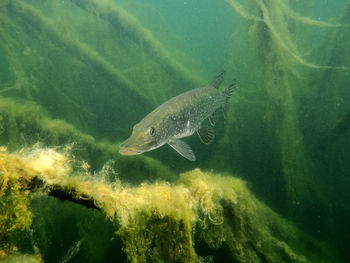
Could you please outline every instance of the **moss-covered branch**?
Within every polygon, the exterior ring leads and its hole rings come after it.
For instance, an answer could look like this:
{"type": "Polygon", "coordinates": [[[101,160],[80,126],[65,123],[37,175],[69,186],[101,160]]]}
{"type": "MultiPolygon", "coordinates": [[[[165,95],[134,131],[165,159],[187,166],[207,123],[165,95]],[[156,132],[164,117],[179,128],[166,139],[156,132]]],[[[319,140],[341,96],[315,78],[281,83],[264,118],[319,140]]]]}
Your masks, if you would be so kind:
{"type": "Polygon", "coordinates": [[[40,143],[48,147],[61,148],[70,148],[78,160],[88,162],[92,171],[99,169],[110,160],[116,160],[117,165],[115,168],[123,180],[128,182],[139,183],[146,177],[151,181],[161,178],[171,181],[175,180],[176,176],[173,171],[157,160],[146,156],[139,156],[132,158],[126,158],[119,155],[119,144],[105,141],[97,141],[90,135],[83,133],[73,126],[63,120],[51,119],[47,113],[38,104],[8,99],[0,98],[0,144],[5,145],[11,150],[16,150],[25,147],[30,147],[36,143],[40,143]]]}
{"type": "MultiPolygon", "coordinates": [[[[11,228],[1,225],[0,232],[4,241],[11,233],[11,229],[30,227],[31,217],[28,199],[31,192],[39,191],[66,200],[70,200],[88,207],[99,209],[114,222],[118,234],[123,241],[128,258],[132,262],[193,262],[201,259],[196,250],[196,239],[211,248],[214,257],[216,249],[225,245],[227,255],[232,261],[243,262],[258,262],[263,260],[267,262],[305,262],[309,259],[316,262],[322,262],[322,256],[327,256],[318,243],[302,233],[290,223],[282,219],[270,209],[255,198],[246,187],[243,181],[237,178],[202,172],[198,169],[181,175],[180,180],[174,184],[162,182],[151,184],[145,183],[137,187],[126,186],[117,181],[113,183],[106,182],[103,178],[73,172],[69,155],[52,150],[38,148],[28,152],[9,154],[3,147],[0,157],[1,201],[6,209],[1,215],[1,219],[6,218],[15,208],[9,203],[4,203],[3,195],[10,196],[26,210],[16,210],[17,221],[10,221],[11,228]],[[309,254],[308,247],[311,242],[315,249],[309,254]],[[25,222],[24,226],[16,222],[25,222]]],[[[8,249],[2,245],[3,250],[8,249]]]]}

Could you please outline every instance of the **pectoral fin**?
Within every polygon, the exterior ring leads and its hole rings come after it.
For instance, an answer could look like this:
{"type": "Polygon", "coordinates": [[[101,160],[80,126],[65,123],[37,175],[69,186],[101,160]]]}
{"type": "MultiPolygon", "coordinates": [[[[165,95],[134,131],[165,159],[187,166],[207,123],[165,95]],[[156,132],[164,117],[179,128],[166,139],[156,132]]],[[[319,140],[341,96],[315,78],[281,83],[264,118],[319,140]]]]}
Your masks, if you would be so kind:
{"type": "Polygon", "coordinates": [[[196,159],[196,158],[192,150],[188,144],[183,141],[179,140],[172,140],[171,142],[170,140],[168,144],[176,151],[181,155],[191,161],[195,161],[196,159]]]}
{"type": "Polygon", "coordinates": [[[203,126],[205,127],[201,127],[197,132],[199,136],[201,141],[205,144],[209,144],[213,141],[215,136],[213,128],[209,126],[203,126]]]}

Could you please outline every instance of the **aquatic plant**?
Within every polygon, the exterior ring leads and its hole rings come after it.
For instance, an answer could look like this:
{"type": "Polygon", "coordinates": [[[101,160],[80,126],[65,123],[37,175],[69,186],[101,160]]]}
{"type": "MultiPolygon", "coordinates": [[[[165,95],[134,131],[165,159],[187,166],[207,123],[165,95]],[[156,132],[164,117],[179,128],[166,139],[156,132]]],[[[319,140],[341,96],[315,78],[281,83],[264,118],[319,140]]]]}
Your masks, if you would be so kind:
{"type": "MultiPolygon", "coordinates": [[[[3,170],[0,175],[1,176],[0,199],[0,245],[0,258],[4,258],[10,254],[15,253],[17,250],[16,246],[11,245],[8,241],[10,236],[13,235],[17,230],[22,231],[26,229],[31,225],[32,221],[32,214],[29,208],[29,202],[28,193],[25,192],[17,182],[18,178],[14,176],[6,174],[6,176],[3,170]],[[9,190],[12,193],[8,193],[9,190]]],[[[2,165],[4,165],[0,159],[2,169],[7,169],[2,165]]],[[[4,151],[3,147],[1,150],[4,151]]]]}
{"type": "Polygon", "coordinates": [[[316,69],[329,69],[350,70],[350,68],[345,66],[337,66],[319,65],[308,62],[303,57],[298,54],[296,43],[293,42],[290,34],[290,30],[287,26],[289,19],[293,19],[298,22],[308,25],[322,27],[350,27],[350,24],[346,24],[336,23],[334,24],[316,20],[299,14],[295,11],[283,1],[275,0],[271,1],[257,0],[250,0],[246,2],[248,7],[252,8],[250,13],[236,0],[228,0],[229,2],[238,14],[254,23],[258,22],[263,24],[268,32],[269,35],[278,47],[288,54],[298,63],[304,66],[316,69]]]}
{"type": "MultiPolygon", "coordinates": [[[[67,2],[63,5],[55,2],[37,1],[14,1],[3,2],[0,11],[1,15],[0,22],[2,26],[0,30],[0,40],[1,55],[5,70],[0,79],[0,94],[7,97],[22,98],[35,101],[56,117],[60,117],[93,135],[115,138],[115,133],[111,134],[104,129],[100,131],[99,127],[110,127],[120,136],[124,134],[121,128],[129,125],[124,121],[133,114],[143,114],[145,109],[151,110],[156,105],[181,91],[198,86],[200,79],[170,55],[159,41],[132,16],[111,1],[75,1],[67,2]],[[103,117],[108,107],[110,113],[108,119],[103,117]],[[132,114],[124,105],[134,108],[132,114]]],[[[125,131],[125,138],[129,131],[125,131]]]]}
{"type": "Polygon", "coordinates": [[[118,163],[118,171],[121,175],[123,180],[130,182],[137,183],[142,182],[146,177],[150,182],[162,178],[165,180],[172,181],[177,177],[172,170],[167,167],[158,160],[145,156],[140,156],[133,158],[121,158],[118,152],[119,148],[118,143],[113,143],[106,141],[96,141],[92,136],[80,131],[72,125],[63,120],[52,119],[46,111],[41,107],[33,102],[15,101],[0,97],[0,144],[6,145],[9,150],[13,150],[31,146],[38,143],[43,146],[50,147],[57,149],[71,149],[77,161],[78,166],[82,168],[84,160],[88,162],[92,171],[95,171],[102,168],[104,164],[113,159],[118,163]],[[133,176],[129,175],[131,165],[133,168],[133,176]]]}
{"type": "MultiPolygon", "coordinates": [[[[222,169],[230,169],[241,172],[252,181],[254,192],[266,200],[293,221],[298,222],[298,226],[320,238],[326,240],[343,254],[343,258],[348,258],[347,248],[343,245],[346,239],[342,223],[349,213],[349,209],[337,204],[346,203],[350,200],[348,195],[349,181],[345,175],[349,173],[348,157],[349,133],[350,128],[348,99],[349,67],[350,6],[348,2],[338,17],[332,19],[333,23],[316,21],[301,14],[310,14],[312,9],[304,8],[318,3],[294,1],[268,1],[252,0],[242,1],[230,0],[230,4],[239,15],[244,18],[243,34],[246,38],[248,48],[243,50],[250,55],[245,55],[244,59],[252,57],[248,64],[246,71],[255,76],[253,81],[245,81],[246,92],[242,90],[242,97],[233,102],[235,106],[231,109],[230,128],[226,128],[226,136],[220,142],[219,156],[227,159],[222,169]],[[267,180],[260,174],[271,175],[267,180]],[[233,159],[235,164],[230,166],[233,159]]],[[[235,52],[236,46],[231,49],[235,52]]]]}
{"type": "MultiPolygon", "coordinates": [[[[335,260],[320,243],[306,235],[272,211],[253,196],[242,181],[231,176],[236,170],[252,183],[253,192],[261,198],[268,201],[291,219],[297,219],[300,227],[309,232],[318,231],[328,239],[333,233],[332,244],[345,247],[346,233],[339,221],[345,221],[350,210],[342,204],[350,200],[348,188],[349,155],[347,149],[350,126],[347,101],[348,91],[340,89],[348,83],[349,48],[348,43],[350,4],[341,19],[334,23],[317,21],[300,14],[298,7],[304,3],[297,1],[230,0],[232,7],[247,21],[242,34],[248,33],[250,47],[255,47],[256,58],[250,48],[243,52],[255,57],[250,62],[245,59],[237,68],[237,59],[231,62],[237,69],[246,65],[247,70],[237,77],[240,83],[245,81],[244,74],[254,77],[254,87],[243,87],[225,117],[225,135],[217,138],[220,143],[212,148],[209,161],[198,163],[202,168],[215,169],[212,173],[195,170],[178,176],[174,171],[156,159],[143,156],[132,158],[121,158],[118,154],[118,142],[129,134],[130,119],[138,119],[157,104],[182,91],[199,86],[202,80],[178,61],[133,17],[112,1],[4,1],[0,2],[0,52],[1,60],[0,91],[0,107],[0,144],[6,145],[0,157],[0,183],[1,201],[0,240],[2,257],[17,259],[17,253],[25,253],[17,243],[17,233],[28,230],[32,221],[30,199],[36,191],[102,211],[113,223],[130,261],[161,261],[171,262],[204,261],[204,251],[216,258],[242,262],[263,261],[318,262],[335,260]],[[300,38],[307,37],[305,25],[327,30],[327,38],[320,50],[324,58],[306,56],[300,38]],[[113,183],[100,178],[97,172],[109,159],[114,159],[118,180],[113,183]],[[226,177],[217,171],[231,171],[226,177]],[[99,141],[102,137],[116,142],[99,141]],[[318,104],[323,106],[315,108],[309,107],[318,104]],[[328,190],[334,187],[343,191],[328,190]]],[[[68,258],[75,251],[73,245],[64,258],[68,258]]],[[[186,170],[186,164],[179,166],[176,159],[176,169],[186,170]]]]}
{"type": "MultiPolygon", "coordinates": [[[[261,109],[265,125],[270,125],[275,137],[269,140],[277,140],[281,157],[280,161],[281,169],[283,174],[289,208],[293,211],[292,207],[297,206],[299,210],[302,203],[305,210],[319,201],[325,201],[322,192],[322,186],[316,188],[313,183],[318,177],[317,172],[309,154],[309,146],[302,128],[303,116],[300,112],[311,85],[307,81],[309,74],[313,75],[313,80],[325,75],[329,76],[329,71],[344,74],[350,69],[345,66],[348,61],[338,60],[339,64],[335,65],[334,61],[323,61],[327,65],[320,65],[308,62],[301,54],[300,47],[300,39],[307,39],[308,35],[302,27],[306,25],[320,27],[338,32],[347,32],[350,24],[345,20],[340,23],[329,23],[315,20],[301,15],[295,11],[302,4],[291,1],[273,1],[253,0],[245,1],[244,5],[235,0],[229,0],[231,5],[239,15],[246,19],[246,28],[249,41],[254,48],[259,59],[259,66],[261,73],[261,87],[265,90],[260,96],[267,96],[266,107],[261,109]],[[310,73],[309,68],[316,72],[310,73]]],[[[315,115],[322,116],[318,111],[315,115]]],[[[332,44],[330,50],[335,47],[332,44]]],[[[317,92],[322,96],[323,92],[317,92]]],[[[326,47],[324,53],[328,52],[326,47]]],[[[334,86],[333,82],[329,87],[334,86]]],[[[327,94],[324,98],[328,99],[327,94]]],[[[334,94],[334,88],[331,93],[334,94]]],[[[320,103],[313,101],[312,103],[320,103]]]]}
{"type": "MultiPolygon", "coordinates": [[[[2,236],[2,258],[9,254],[13,254],[7,241],[12,229],[22,230],[29,227],[31,223],[30,209],[28,205],[28,198],[30,194],[38,191],[65,200],[69,200],[102,211],[115,225],[117,235],[122,239],[125,252],[130,262],[191,262],[202,260],[195,250],[196,236],[214,250],[224,244],[228,247],[229,256],[238,262],[250,262],[264,259],[268,262],[287,260],[291,262],[306,262],[307,258],[320,259],[316,254],[309,255],[305,246],[310,242],[323,254],[321,245],[298,230],[293,224],[282,219],[275,213],[251,194],[242,180],[234,177],[202,172],[198,169],[182,174],[178,182],[171,184],[166,182],[144,183],[136,187],[127,186],[118,181],[110,183],[90,175],[73,172],[70,155],[50,149],[35,148],[29,151],[25,150],[10,154],[3,147],[0,156],[1,194],[9,196],[24,209],[16,209],[16,220],[11,222],[12,228],[0,224],[0,232],[2,236]]],[[[6,206],[12,208],[1,213],[1,219],[8,218],[16,207],[12,203],[6,206]]]]}

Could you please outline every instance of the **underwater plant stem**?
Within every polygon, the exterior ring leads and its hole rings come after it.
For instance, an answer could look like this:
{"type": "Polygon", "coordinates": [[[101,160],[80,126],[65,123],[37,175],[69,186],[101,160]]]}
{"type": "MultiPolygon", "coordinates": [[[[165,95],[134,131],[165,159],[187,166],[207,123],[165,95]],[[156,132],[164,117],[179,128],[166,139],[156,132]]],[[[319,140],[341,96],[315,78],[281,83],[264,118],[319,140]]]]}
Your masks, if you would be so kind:
{"type": "Polygon", "coordinates": [[[315,20],[310,18],[299,14],[292,9],[286,6],[287,5],[283,2],[285,1],[281,1],[279,2],[285,13],[286,14],[297,21],[298,21],[302,23],[314,26],[323,27],[350,27],[350,24],[336,24],[324,22],[325,21],[315,20]]]}
{"type": "Polygon", "coordinates": [[[27,98],[30,99],[32,98],[30,89],[33,88],[31,84],[28,80],[26,73],[21,62],[18,57],[17,53],[15,50],[16,44],[5,30],[3,25],[9,24],[10,22],[6,17],[0,16],[0,44],[4,51],[7,56],[7,60],[9,65],[9,69],[13,79],[13,84],[7,87],[0,90],[0,93],[5,93],[9,91],[18,90],[22,90],[27,98]]]}
{"type": "Polygon", "coordinates": [[[102,1],[98,0],[73,0],[72,2],[85,11],[96,15],[112,24],[118,25],[119,28],[124,31],[126,35],[136,43],[142,42],[144,50],[153,55],[153,59],[156,59],[162,66],[165,70],[171,74],[180,74],[184,79],[186,81],[190,83],[199,83],[200,81],[199,77],[189,70],[182,64],[175,60],[168,52],[158,40],[154,38],[152,32],[143,27],[138,20],[116,4],[109,0],[102,1]]]}
{"type": "Polygon", "coordinates": [[[13,12],[22,17],[24,17],[32,22],[31,25],[41,28],[40,30],[45,30],[49,35],[55,42],[60,43],[64,46],[68,47],[67,50],[73,55],[82,57],[86,59],[93,65],[94,65],[112,77],[116,82],[121,84],[117,86],[120,86],[124,88],[128,88],[133,95],[143,101],[148,101],[148,98],[138,91],[138,90],[134,83],[133,83],[123,76],[112,64],[107,61],[85,43],[80,42],[77,38],[74,38],[73,34],[69,34],[69,37],[61,32],[59,30],[53,20],[45,16],[38,10],[27,4],[22,1],[15,1],[11,2],[13,12]]]}
{"type": "Polygon", "coordinates": [[[286,43],[282,38],[275,28],[275,27],[270,18],[269,13],[265,5],[262,0],[256,0],[260,7],[264,17],[264,22],[267,26],[271,32],[275,39],[279,45],[281,47],[285,50],[300,64],[307,67],[315,69],[335,69],[346,70],[350,70],[350,68],[343,66],[329,66],[313,64],[306,61],[301,57],[291,50],[286,43]]]}
{"type": "Polygon", "coordinates": [[[311,203],[320,196],[316,189],[312,187],[314,178],[313,168],[310,162],[309,157],[305,148],[303,134],[300,128],[298,112],[298,102],[296,98],[297,93],[295,85],[298,75],[293,71],[295,68],[295,60],[302,62],[296,54],[291,35],[289,26],[285,18],[283,11],[279,8],[277,0],[264,1],[260,0],[252,0],[259,6],[253,10],[265,18],[263,23],[255,22],[250,28],[254,34],[253,39],[259,52],[260,58],[264,65],[262,72],[264,86],[267,94],[270,98],[269,104],[273,105],[279,109],[271,113],[269,109],[268,114],[278,121],[270,123],[271,127],[276,131],[275,136],[280,149],[280,165],[286,192],[288,203],[289,212],[294,213],[295,209],[301,209],[295,205],[304,202],[306,208],[305,199],[311,203]],[[290,53],[294,55],[293,60],[289,57],[290,53]],[[278,25],[275,21],[279,21],[278,25]]]}
{"type": "MultiPolygon", "coordinates": [[[[308,62],[295,52],[291,50],[292,49],[288,46],[288,42],[290,46],[293,43],[290,41],[284,41],[275,26],[270,17],[268,10],[266,6],[262,0],[256,0],[256,2],[260,8],[263,14],[263,18],[248,14],[241,5],[234,0],[229,0],[230,3],[235,10],[239,14],[246,19],[265,23],[268,28],[279,46],[283,48],[295,61],[304,66],[309,68],[318,69],[325,69],[346,70],[350,70],[350,67],[342,66],[335,66],[319,65],[308,62]]],[[[346,27],[350,25],[336,24],[331,24],[319,21],[316,21],[309,18],[305,17],[299,15],[295,12],[286,7],[280,0],[279,2],[282,7],[282,11],[287,14],[291,17],[306,24],[325,27],[346,27]]]]}
{"type": "MultiPolygon", "coordinates": [[[[302,23],[314,26],[325,27],[349,27],[350,25],[350,24],[338,24],[323,22],[325,21],[315,20],[310,18],[299,14],[290,8],[285,5],[284,1],[280,1],[278,2],[285,14],[286,14],[297,21],[301,22],[302,23]]],[[[257,21],[264,22],[264,19],[253,15],[248,14],[240,4],[235,1],[237,0],[228,0],[229,2],[236,11],[239,14],[243,17],[247,19],[257,21]]]]}
{"type": "Polygon", "coordinates": [[[229,0],[229,1],[232,6],[236,11],[239,14],[243,17],[249,20],[264,22],[264,19],[258,17],[253,15],[249,15],[244,9],[241,5],[234,0],[229,0]]]}

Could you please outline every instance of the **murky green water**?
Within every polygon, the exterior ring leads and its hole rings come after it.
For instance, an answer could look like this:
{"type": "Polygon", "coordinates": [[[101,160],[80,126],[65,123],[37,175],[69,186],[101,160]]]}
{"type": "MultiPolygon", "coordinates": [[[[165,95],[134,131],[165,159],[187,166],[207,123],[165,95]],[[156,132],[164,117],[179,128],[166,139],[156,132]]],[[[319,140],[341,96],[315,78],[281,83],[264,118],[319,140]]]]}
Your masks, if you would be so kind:
{"type": "MultiPolygon", "coordinates": [[[[0,170],[0,217],[0,237],[0,258],[11,262],[32,262],[28,255],[35,254],[45,262],[127,262],[133,260],[129,247],[141,248],[140,242],[148,239],[146,258],[134,257],[134,262],[181,262],[186,258],[191,262],[273,262],[277,259],[288,262],[348,262],[350,201],[350,92],[350,3],[345,0],[332,1],[224,0],[181,1],[167,0],[138,1],[86,0],[59,1],[3,0],[0,4],[0,145],[7,154],[35,148],[53,148],[60,152],[69,148],[70,162],[78,173],[94,175],[107,163],[110,170],[105,173],[107,185],[117,180],[128,186],[138,187],[143,182],[156,185],[159,181],[186,185],[185,180],[179,178],[179,174],[198,168],[231,177],[238,177],[245,180],[253,196],[277,213],[269,228],[275,239],[260,239],[260,230],[249,236],[236,229],[236,224],[251,226],[258,222],[260,214],[251,219],[248,212],[238,224],[225,196],[216,191],[211,198],[220,205],[225,228],[200,224],[206,219],[203,206],[190,228],[177,225],[169,230],[170,223],[153,219],[146,222],[150,230],[128,239],[125,232],[118,234],[119,226],[106,218],[103,212],[56,198],[31,188],[29,210],[33,212],[32,223],[24,229],[10,229],[11,216],[21,218],[15,213],[10,216],[12,191],[7,186],[5,169],[0,170]],[[167,145],[138,156],[121,156],[118,152],[120,143],[130,136],[133,126],[160,104],[185,91],[207,85],[222,68],[226,73],[224,87],[235,77],[238,86],[224,112],[219,110],[215,127],[215,141],[203,145],[196,134],[184,139],[191,147],[196,156],[196,162],[187,161],[167,145]],[[182,253],[173,242],[180,243],[189,238],[191,250],[183,258],[172,255],[182,253]],[[293,229],[279,234],[273,233],[275,222],[281,230],[284,223],[293,229]],[[166,247],[158,244],[158,240],[168,240],[166,247]],[[175,232],[181,236],[172,241],[175,232]],[[230,236],[223,236],[223,228],[230,236]],[[287,251],[295,253],[294,259],[287,251]],[[298,244],[299,238],[305,241],[298,244]]],[[[262,223],[267,221],[265,212],[261,212],[262,223]]],[[[5,167],[5,156],[0,162],[5,167]]]]}

